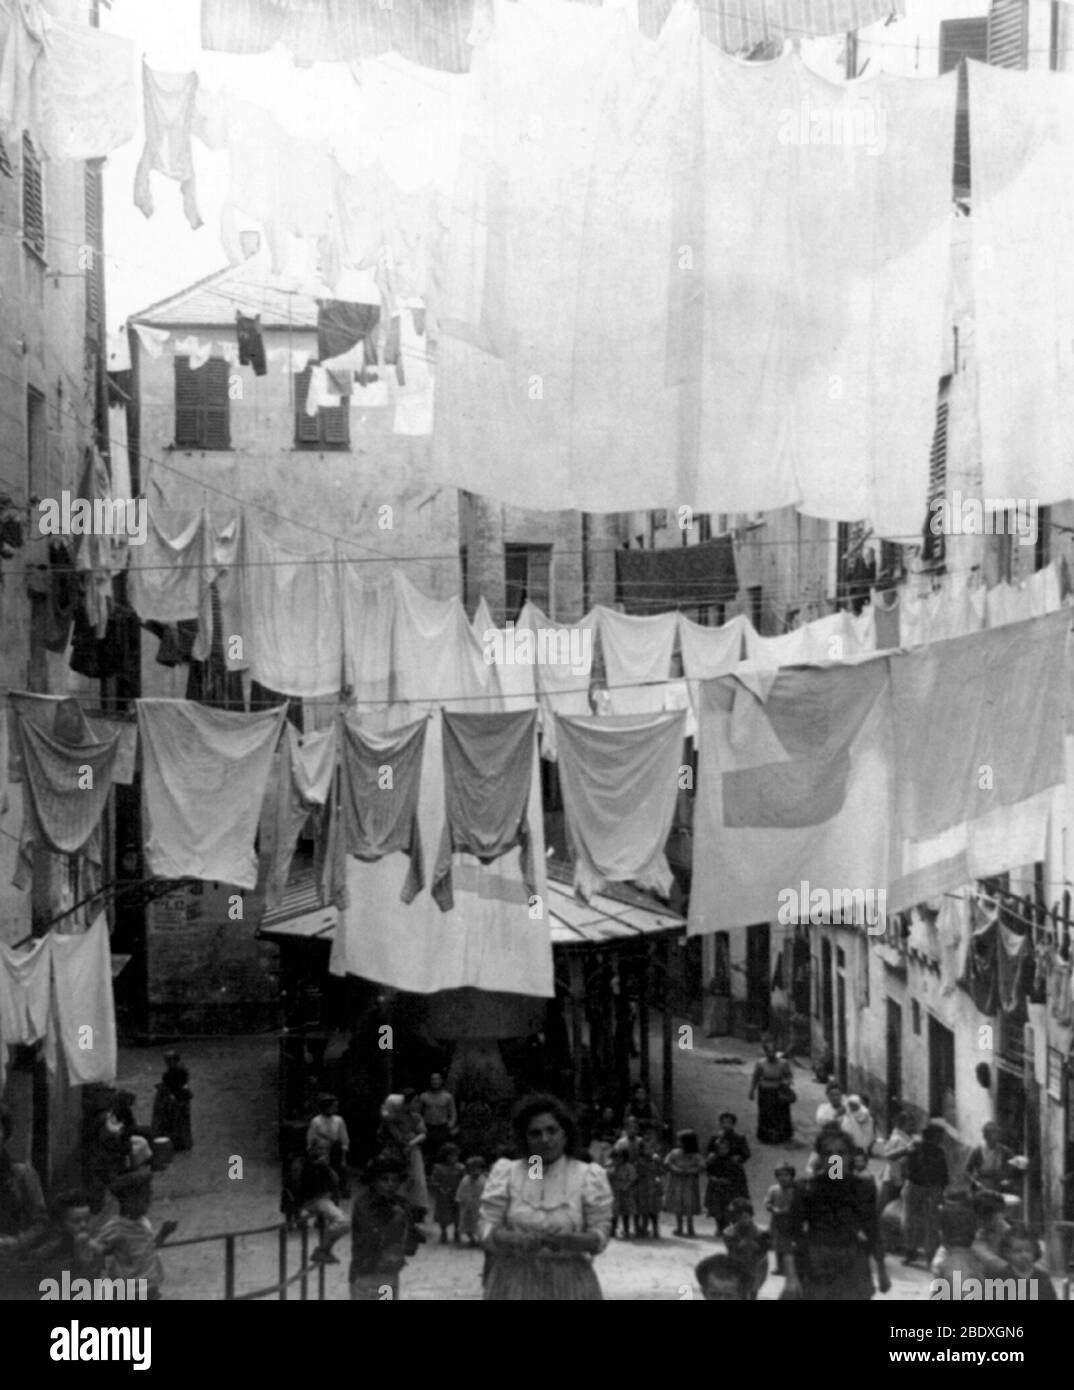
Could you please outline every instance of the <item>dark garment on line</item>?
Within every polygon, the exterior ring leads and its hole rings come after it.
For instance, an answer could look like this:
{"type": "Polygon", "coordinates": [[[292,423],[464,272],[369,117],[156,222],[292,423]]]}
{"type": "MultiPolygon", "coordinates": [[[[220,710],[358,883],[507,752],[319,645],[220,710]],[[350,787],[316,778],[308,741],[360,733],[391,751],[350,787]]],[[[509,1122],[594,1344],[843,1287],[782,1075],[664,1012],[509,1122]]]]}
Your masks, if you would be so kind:
{"type": "Polygon", "coordinates": [[[240,365],[252,365],[256,376],[264,376],[267,371],[265,349],[260,326],[260,315],[250,317],[236,313],[236,323],[240,365]]]}
{"type": "Polygon", "coordinates": [[[524,883],[530,896],[537,892],[532,842],[527,812],[532,779],[536,710],[480,714],[443,713],[443,753],[445,788],[445,821],[431,891],[442,912],[453,908],[452,856],[459,853],[473,854],[486,865],[516,846],[520,846],[524,883]]]}
{"type": "Polygon", "coordinates": [[[424,718],[379,736],[355,729],[345,720],[341,720],[339,816],[340,852],[371,863],[399,850],[409,856],[410,866],[400,897],[409,904],[424,886],[424,863],[418,814],[422,763],[427,723],[424,718]],[[390,770],[391,784],[386,786],[384,769],[390,770]]]}
{"type": "Polygon", "coordinates": [[[704,604],[732,601],[737,593],[738,585],[733,546],[730,536],[721,536],[698,544],[655,550],[620,549],[615,552],[617,587],[622,596],[624,611],[629,614],[646,615],[676,608],[676,602],[668,596],[678,593],[690,593],[691,603],[704,604]]]}
{"type": "Polygon", "coordinates": [[[971,907],[971,916],[974,927],[967,952],[964,974],[959,982],[969,993],[977,1009],[988,1016],[999,1010],[999,979],[998,966],[999,932],[998,916],[995,911],[981,908],[976,902],[971,907]]]}
{"type": "Polygon", "coordinates": [[[38,566],[31,572],[27,582],[27,589],[30,594],[45,600],[43,639],[47,650],[59,653],[66,652],[80,592],[80,583],[73,571],[73,560],[65,544],[53,541],[48,548],[49,567],[38,566]]]}
{"type": "Polygon", "coordinates": [[[365,342],[366,362],[376,362],[377,358],[372,336],[379,322],[380,306],[336,300],[318,300],[318,360],[323,362],[348,352],[360,342],[365,342]]]}
{"type": "Polygon", "coordinates": [[[169,668],[190,662],[199,627],[197,619],[190,619],[171,624],[149,621],[144,624],[145,628],[159,639],[159,645],[156,657],[156,663],[169,668]]]}

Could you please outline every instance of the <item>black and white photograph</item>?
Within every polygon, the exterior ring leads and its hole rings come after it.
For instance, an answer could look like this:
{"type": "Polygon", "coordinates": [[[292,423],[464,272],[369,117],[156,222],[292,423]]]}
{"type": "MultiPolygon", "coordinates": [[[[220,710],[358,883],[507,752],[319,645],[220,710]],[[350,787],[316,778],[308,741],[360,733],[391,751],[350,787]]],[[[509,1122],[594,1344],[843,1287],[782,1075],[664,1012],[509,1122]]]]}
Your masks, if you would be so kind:
{"type": "MultiPolygon", "coordinates": [[[[169,1317],[170,1303],[279,1305],[277,1339],[330,1329],[318,1302],[872,1302],[875,1361],[1022,1362],[1062,1324],[1074,1269],[1074,0],[0,0],[0,1301],[42,1304],[55,1325],[30,1364],[116,1360],[162,1372],[194,1354],[211,1310],[169,1317]]],[[[794,1355],[764,1329],[823,1334],[805,1310],[745,1315],[755,1370],[794,1355]]]]}

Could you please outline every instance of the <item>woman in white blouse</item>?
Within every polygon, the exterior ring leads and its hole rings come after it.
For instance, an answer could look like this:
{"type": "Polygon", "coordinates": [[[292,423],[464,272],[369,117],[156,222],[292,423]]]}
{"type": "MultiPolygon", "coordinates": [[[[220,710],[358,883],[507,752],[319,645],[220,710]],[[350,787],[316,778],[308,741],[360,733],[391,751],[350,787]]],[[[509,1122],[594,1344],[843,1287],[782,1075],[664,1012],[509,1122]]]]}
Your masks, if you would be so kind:
{"type": "Polygon", "coordinates": [[[547,1094],[524,1098],[515,1111],[514,1127],[523,1158],[498,1160],[487,1179],[480,1206],[480,1235],[489,1257],[484,1296],[486,1300],[601,1300],[602,1294],[591,1260],[607,1246],[614,1202],[607,1177],[600,1165],[573,1157],[578,1138],[574,1118],[559,1100],[547,1094]]]}

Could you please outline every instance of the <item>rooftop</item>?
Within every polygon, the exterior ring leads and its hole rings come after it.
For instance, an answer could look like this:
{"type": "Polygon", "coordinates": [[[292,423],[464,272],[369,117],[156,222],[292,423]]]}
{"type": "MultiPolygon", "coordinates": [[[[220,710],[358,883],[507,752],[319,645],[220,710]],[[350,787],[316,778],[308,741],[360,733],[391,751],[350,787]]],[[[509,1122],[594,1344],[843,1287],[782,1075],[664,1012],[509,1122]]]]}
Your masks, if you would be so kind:
{"type": "Polygon", "coordinates": [[[236,265],[229,265],[171,296],[131,315],[130,321],[165,328],[221,327],[234,325],[236,312],[248,316],[260,315],[262,327],[316,328],[317,322],[317,301],[308,284],[295,277],[273,274],[263,257],[256,256],[236,265]]]}

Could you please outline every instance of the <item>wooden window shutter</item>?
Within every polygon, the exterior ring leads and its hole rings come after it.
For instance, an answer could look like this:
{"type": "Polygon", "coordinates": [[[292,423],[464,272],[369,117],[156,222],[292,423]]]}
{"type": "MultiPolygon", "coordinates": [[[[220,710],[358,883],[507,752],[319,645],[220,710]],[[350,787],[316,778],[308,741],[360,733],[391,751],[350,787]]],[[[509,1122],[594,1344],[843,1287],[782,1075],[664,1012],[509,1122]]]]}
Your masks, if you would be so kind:
{"type": "Polygon", "coordinates": [[[954,190],[956,195],[968,195],[970,188],[970,146],[967,78],[963,58],[984,62],[988,60],[989,21],[987,15],[977,18],[942,21],[940,25],[940,73],[944,74],[954,69],[959,68],[955,134],[954,163],[954,190]]]}
{"type": "Polygon", "coordinates": [[[305,408],[312,370],[308,367],[295,376],[295,443],[300,444],[318,444],[321,439],[318,416],[307,414],[305,408]]]}
{"type": "Polygon", "coordinates": [[[990,65],[1015,69],[1025,69],[1028,65],[1028,0],[992,0],[987,27],[987,61],[990,65]]]}
{"type": "Polygon", "coordinates": [[[43,172],[40,159],[29,136],[24,132],[22,144],[22,206],[23,236],[25,245],[43,258],[46,250],[44,210],[43,172]]]}
{"type": "Polygon", "coordinates": [[[1,137],[0,139],[0,174],[10,178],[14,173],[7,150],[1,137]]]}
{"type": "Polygon", "coordinates": [[[85,241],[92,254],[92,260],[85,271],[87,317],[98,324],[103,316],[103,263],[102,181],[100,163],[96,161],[87,161],[85,168],[84,196],[85,202],[85,241]]]}
{"type": "Polygon", "coordinates": [[[949,403],[944,397],[941,385],[941,397],[937,402],[935,426],[930,455],[928,494],[928,508],[924,531],[924,540],[921,559],[935,563],[942,562],[945,554],[945,539],[943,533],[934,534],[930,526],[933,518],[932,502],[943,497],[946,489],[946,468],[947,458],[949,403]]]}
{"type": "Polygon", "coordinates": [[[349,415],[350,397],[341,397],[341,406],[322,408],[319,412],[319,420],[321,428],[321,438],[326,445],[339,446],[349,444],[349,415]]]}
{"type": "Polygon", "coordinates": [[[230,369],[226,360],[219,358],[210,358],[194,375],[201,378],[202,448],[225,450],[230,449],[229,416],[230,399],[229,394],[230,369]]]}
{"type": "Polygon", "coordinates": [[[196,373],[191,371],[188,356],[176,356],[174,360],[175,402],[175,444],[179,447],[200,447],[200,387],[196,373]]]}

